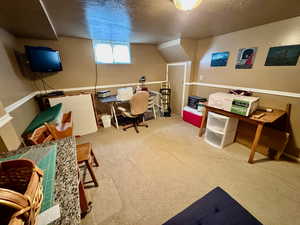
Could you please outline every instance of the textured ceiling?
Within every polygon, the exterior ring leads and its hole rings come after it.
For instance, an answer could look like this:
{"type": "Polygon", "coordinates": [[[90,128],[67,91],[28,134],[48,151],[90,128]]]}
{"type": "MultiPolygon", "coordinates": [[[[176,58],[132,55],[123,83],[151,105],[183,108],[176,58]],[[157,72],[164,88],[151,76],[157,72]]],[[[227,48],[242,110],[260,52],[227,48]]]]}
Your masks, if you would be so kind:
{"type": "Polygon", "coordinates": [[[1,1],[0,12],[0,27],[5,29],[17,36],[24,37],[29,37],[45,39],[56,39],[57,37],[54,29],[48,17],[47,13],[44,9],[43,3],[39,0],[11,0],[9,1],[1,1]]]}
{"type": "MultiPolygon", "coordinates": [[[[94,39],[99,39],[121,41],[129,41],[139,43],[159,43],[181,37],[186,38],[199,39],[207,37],[231,32],[300,15],[300,4],[299,0],[210,0],[204,0],[198,8],[188,12],[176,10],[171,0],[43,0],[50,17],[59,36],[69,36],[94,39]]],[[[27,31],[39,33],[40,27],[29,27],[27,31]]],[[[24,29],[17,32],[21,37],[24,29]]],[[[25,0],[28,2],[38,0],[25,0]]]]}

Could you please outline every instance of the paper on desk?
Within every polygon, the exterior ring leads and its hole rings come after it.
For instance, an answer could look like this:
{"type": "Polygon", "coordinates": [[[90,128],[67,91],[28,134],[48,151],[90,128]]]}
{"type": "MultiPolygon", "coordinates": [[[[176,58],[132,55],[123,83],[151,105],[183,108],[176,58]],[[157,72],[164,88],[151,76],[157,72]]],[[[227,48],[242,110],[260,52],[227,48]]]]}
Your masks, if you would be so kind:
{"type": "Polygon", "coordinates": [[[38,215],[37,221],[37,225],[46,225],[54,221],[59,218],[60,218],[60,209],[59,204],[58,204],[54,206],[45,211],[38,215]]]}

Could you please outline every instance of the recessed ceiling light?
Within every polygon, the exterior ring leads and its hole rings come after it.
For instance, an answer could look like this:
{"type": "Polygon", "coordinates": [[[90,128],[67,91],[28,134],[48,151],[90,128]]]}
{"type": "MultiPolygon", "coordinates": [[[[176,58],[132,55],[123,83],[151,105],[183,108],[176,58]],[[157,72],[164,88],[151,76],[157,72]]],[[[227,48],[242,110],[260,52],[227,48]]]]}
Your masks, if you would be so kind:
{"type": "Polygon", "coordinates": [[[191,10],[199,6],[202,1],[203,0],[173,0],[174,3],[177,9],[186,11],[191,10]]]}

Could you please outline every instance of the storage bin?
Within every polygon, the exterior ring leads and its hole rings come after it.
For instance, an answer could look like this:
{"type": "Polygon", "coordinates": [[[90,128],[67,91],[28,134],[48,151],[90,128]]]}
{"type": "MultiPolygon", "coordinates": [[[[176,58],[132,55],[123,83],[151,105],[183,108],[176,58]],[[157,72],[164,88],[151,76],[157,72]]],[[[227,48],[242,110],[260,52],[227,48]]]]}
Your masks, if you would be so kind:
{"type": "Polygon", "coordinates": [[[194,109],[190,107],[186,106],[183,111],[182,116],[183,114],[183,120],[197,127],[200,127],[202,121],[202,117],[203,118],[201,113],[194,109]]]}
{"type": "Polygon", "coordinates": [[[222,133],[218,133],[208,128],[206,130],[205,137],[205,141],[211,145],[213,146],[221,149],[230,144],[233,143],[235,136],[236,130],[230,131],[223,134],[222,133]]]}
{"type": "Polygon", "coordinates": [[[213,146],[218,148],[222,148],[222,144],[223,136],[225,135],[218,133],[217,133],[213,131],[208,128],[206,130],[205,137],[205,141],[213,146]]]}
{"type": "Polygon", "coordinates": [[[224,133],[226,126],[227,121],[228,123],[229,118],[225,116],[211,112],[209,112],[208,115],[207,127],[208,127],[212,130],[214,130],[218,132],[224,133]]]}
{"type": "Polygon", "coordinates": [[[111,116],[109,115],[103,115],[102,114],[101,119],[103,123],[104,128],[108,128],[111,127],[111,116]]]}
{"type": "Polygon", "coordinates": [[[238,124],[238,120],[237,118],[233,118],[227,117],[216,113],[210,112],[208,114],[207,127],[205,135],[205,141],[210,144],[218,148],[222,148],[227,145],[232,143],[234,140],[238,124]]]}

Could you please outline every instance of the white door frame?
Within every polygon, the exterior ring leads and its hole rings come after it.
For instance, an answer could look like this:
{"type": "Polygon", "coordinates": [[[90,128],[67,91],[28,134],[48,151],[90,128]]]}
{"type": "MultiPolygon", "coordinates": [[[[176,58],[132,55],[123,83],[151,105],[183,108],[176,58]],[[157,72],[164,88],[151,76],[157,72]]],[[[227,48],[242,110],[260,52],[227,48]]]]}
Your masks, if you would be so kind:
{"type": "Polygon", "coordinates": [[[183,61],[185,62],[169,63],[166,66],[166,81],[169,82],[169,66],[184,66],[183,82],[182,85],[183,86],[182,91],[182,95],[181,112],[181,117],[183,113],[183,109],[185,104],[187,100],[186,98],[189,87],[186,87],[186,82],[187,84],[190,80],[191,70],[191,66],[192,62],[190,61],[183,61]]]}

